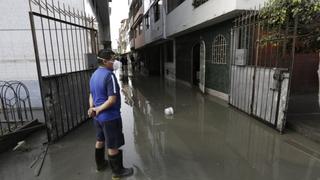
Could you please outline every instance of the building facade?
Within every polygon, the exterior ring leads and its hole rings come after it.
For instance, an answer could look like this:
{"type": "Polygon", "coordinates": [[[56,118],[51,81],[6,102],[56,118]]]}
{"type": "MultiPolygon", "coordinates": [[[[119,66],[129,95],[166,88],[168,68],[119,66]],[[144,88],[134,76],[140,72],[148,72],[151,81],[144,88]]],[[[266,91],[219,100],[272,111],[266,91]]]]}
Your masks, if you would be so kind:
{"type": "Polygon", "coordinates": [[[150,0],[131,1],[130,8],[129,18],[132,23],[130,25],[130,37],[131,47],[137,54],[138,60],[142,62],[143,66],[142,70],[148,74],[160,75],[170,80],[177,81],[193,86],[199,86],[200,90],[217,96],[225,100],[228,98],[230,79],[229,65],[230,65],[231,30],[234,24],[234,19],[246,10],[248,10],[258,6],[264,2],[264,0],[252,0],[248,1],[240,0],[233,0],[226,3],[222,0],[150,0]]]}
{"type": "MultiPolygon", "coordinates": [[[[147,74],[154,75],[159,75],[167,79],[197,87],[204,93],[216,96],[228,102],[234,107],[259,119],[280,131],[284,129],[287,122],[296,129],[314,139],[319,139],[319,131],[313,127],[319,127],[314,120],[319,118],[319,82],[319,64],[320,60],[319,50],[311,52],[302,42],[306,36],[297,37],[297,43],[292,45],[286,44],[295,41],[286,42],[281,46],[275,39],[270,42],[264,42],[260,40],[268,36],[269,25],[261,25],[257,17],[258,7],[262,7],[267,0],[231,0],[227,2],[223,0],[133,0],[130,5],[130,36],[131,48],[137,55],[137,59],[143,63],[142,71],[147,74]],[[277,53],[282,46],[295,46],[295,48],[282,48],[281,53],[277,53]]],[[[291,38],[296,36],[280,33],[280,37],[291,38]]],[[[314,23],[311,27],[316,27],[316,19],[314,23]]],[[[298,25],[297,29],[302,28],[298,25]]]]}
{"type": "Polygon", "coordinates": [[[121,21],[121,25],[119,31],[118,48],[118,52],[121,54],[128,54],[126,53],[130,52],[130,48],[129,31],[129,21],[128,19],[124,19],[121,21]]]}

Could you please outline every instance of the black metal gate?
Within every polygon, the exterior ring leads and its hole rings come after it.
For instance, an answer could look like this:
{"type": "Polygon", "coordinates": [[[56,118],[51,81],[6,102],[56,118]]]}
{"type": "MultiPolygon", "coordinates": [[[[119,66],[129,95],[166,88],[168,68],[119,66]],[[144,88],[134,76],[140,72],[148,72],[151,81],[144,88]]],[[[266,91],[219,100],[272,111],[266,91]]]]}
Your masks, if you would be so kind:
{"type": "Polygon", "coordinates": [[[89,88],[89,79],[92,71],[86,62],[86,58],[91,54],[96,54],[98,46],[98,41],[97,32],[94,27],[95,23],[94,19],[89,17],[84,13],[52,0],[49,4],[46,0],[29,0],[30,8],[29,15],[33,39],[35,56],[41,93],[49,142],[57,140],[73,129],[78,126],[87,119],[88,100],[89,88]]]}
{"type": "Polygon", "coordinates": [[[229,102],[231,105],[257,118],[281,132],[284,128],[290,85],[290,81],[294,56],[294,50],[297,26],[296,24],[293,26],[288,24],[286,27],[275,26],[269,23],[267,19],[260,18],[259,11],[247,11],[236,19],[234,28],[232,30],[232,48],[230,68],[231,72],[231,80],[229,102]]]}

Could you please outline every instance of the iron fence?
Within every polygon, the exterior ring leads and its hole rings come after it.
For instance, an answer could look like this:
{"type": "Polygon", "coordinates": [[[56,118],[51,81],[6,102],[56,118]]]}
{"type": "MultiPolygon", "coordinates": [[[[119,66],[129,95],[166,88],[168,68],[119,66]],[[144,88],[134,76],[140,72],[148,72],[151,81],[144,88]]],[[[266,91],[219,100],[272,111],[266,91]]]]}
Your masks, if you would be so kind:
{"type": "Polygon", "coordinates": [[[34,120],[30,98],[29,92],[26,86],[22,83],[18,81],[0,81],[0,137],[8,134],[13,132],[28,122],[34,120]]]}
{"type": "Polygon", "coordinates": [[[261,17],[258,10],[245,11],[240,17],[235,20],[235,25],[232,31],[232,43],[230,71],[231,84],[230,89],[229,103],[233,106],[257,118],[279,130],[282,131],[284,127],[289,92],[291,73],[294,60],[294,55],[297,24],[288,24],[285,26],[270,24],[268,20],[261,17]]]}
{"type": "Polygon", "coordinates": [[[29,0],[30,8],[29,14],[38,74],[47,130],[49,141],[55,141],[69,132],[87,119],[86,110],[88,109],[89,81],[92,70],[88,67],[86,59],[91,55],[97,54],[98,46],[98,35],[95,28],[96,24],[94,18],[90,17],[83,12],[70,7],[53,0],[50,3],[46,0],[29,0]]]}

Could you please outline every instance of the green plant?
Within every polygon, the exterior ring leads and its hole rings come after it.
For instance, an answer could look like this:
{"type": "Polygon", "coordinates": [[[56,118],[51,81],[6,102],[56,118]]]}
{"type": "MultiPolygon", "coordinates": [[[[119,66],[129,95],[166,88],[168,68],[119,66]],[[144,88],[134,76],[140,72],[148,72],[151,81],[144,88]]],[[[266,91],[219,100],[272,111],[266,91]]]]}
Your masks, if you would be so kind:
{"type": "Polygon", "coordinates": [[[261,10],[260,16],[263,18],[267,18],[269,22],[269,23],[276,24],[284,24],[287,22],[293,22],[295,17],[299,19],[299,23],[310,23],[316,19],[314,18],[319,18],[320,6],[320,1],[318,0],[269,0],[266,4],[261,10]]]}
{"type": "Polygon", "coordinates": [[[279,28],[284,32],[293,31],[294,27],[297,26],[297,31],[298,43],[300,46],[307,47],[309,51],[320,50],[320,0],[269,0],[266,4],[261,10],[259,15],[261,19],[265,21],[268,25],[276,31],[277,28],[279,28]]]}

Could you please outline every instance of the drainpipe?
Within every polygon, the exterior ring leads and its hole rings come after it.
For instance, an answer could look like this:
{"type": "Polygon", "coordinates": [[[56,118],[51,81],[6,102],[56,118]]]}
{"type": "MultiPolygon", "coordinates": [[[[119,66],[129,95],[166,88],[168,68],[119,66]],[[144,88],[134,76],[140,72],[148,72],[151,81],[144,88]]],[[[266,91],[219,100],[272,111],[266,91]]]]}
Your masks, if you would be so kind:
{"type": "Polygon", "coordinates": [[[163,8],[162,12],[163,24],[163,38],[166,39],[167,38],[166,31],[166,11],[164,3],[165,4],[163,1],[165,0],[159,0],[162,1],[162,10],[163,8]]]}
{"type": "MultiPolygon", "coordinates": [[[[162,30],[163,28],[162,32],[162,36],[164,40],[165,39],[167,38],[166,35],[166,15],[165,4],[164,0],[160,0],[159,2],[158,0],[158,4],[162,6],[161,7],[162,11],[161,10],[162,16],[162,23],[163,25],[162,30]]],[[[161,47],[160,56],[160,76],[165,78],[166,74],[166,64],[163,53],[164,47],[165,47],[167,46],[163,46],[161,47]]]]}

